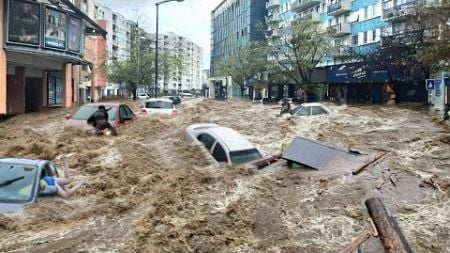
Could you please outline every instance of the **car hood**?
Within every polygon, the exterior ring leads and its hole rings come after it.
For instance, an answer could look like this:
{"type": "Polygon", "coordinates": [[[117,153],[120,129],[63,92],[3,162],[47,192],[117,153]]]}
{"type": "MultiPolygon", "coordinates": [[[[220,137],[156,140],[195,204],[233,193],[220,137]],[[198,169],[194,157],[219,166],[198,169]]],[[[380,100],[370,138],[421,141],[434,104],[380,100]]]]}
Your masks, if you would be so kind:
{"type": "Polygon", "coordinates": [[[0,213],[8,213],[21,212],[23,209],[23,204],[13,203],[0,203],[0,213]]]}

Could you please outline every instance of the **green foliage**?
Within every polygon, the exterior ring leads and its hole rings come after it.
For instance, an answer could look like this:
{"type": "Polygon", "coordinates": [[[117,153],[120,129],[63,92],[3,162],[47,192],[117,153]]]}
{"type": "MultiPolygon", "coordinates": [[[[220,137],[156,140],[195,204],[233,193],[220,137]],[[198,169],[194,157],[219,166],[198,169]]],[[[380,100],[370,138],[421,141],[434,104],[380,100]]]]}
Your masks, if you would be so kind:
{"type": "Polygon", "coordinates": [[[217,68],[217,72],[219,76],[231,76],[234,82],[240,86],[243,92],[244,86],[244,81],[254,79],[257,75],[262,73],[267,70],[267,49],[264,43],[260,42],[252,42],[244,45],[236,49],[232,55],[224,59],[218,63],[217,68]]]}
{"type": "Polygon", "coordinates": [[[330,44],[326,33],[321,31],[320,25],[316,24],[309,18],[302,18],[292,22],[290,26],[278,30],[278,36],[273,36],[268,44],[269,54],[269,60],[273,61],[272,69],[271,73],[275,75],[275,79],[278,79],[287,77],[298,85],[305,83],[311,83],[312,72],[322,57],[330,47],[330,44]]]}

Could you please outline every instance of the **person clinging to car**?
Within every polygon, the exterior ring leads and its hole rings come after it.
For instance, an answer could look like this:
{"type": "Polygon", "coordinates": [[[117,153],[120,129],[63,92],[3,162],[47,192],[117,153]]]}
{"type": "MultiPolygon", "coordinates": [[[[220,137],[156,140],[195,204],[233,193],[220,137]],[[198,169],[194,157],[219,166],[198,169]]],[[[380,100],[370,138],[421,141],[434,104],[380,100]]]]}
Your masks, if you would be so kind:
{"type": "Polygon", "coordinates": [[[87,119],[87,123],[93,126],[96,130],[96,134],[102,134],[105,129],[109,130],[111,135],[117,135],[117,131],[116,130],[108,121],[109,115],[108,116],[108,111],[104,105],[100,105],[97,111],[96,111],[87,119]]]}

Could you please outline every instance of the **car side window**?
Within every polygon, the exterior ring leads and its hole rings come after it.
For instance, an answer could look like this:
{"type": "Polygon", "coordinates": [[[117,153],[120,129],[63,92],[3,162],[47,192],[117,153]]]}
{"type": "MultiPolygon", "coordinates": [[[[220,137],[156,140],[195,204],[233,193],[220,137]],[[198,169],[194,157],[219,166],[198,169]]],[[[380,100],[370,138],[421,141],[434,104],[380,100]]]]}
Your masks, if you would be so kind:
{"type": "Polygon", "coordinates": [[[207,150],[210,150],[213,145],[214,144],[216,140],[211,136],[207,134],[200,134],[197,139],[204,144],[207,150]]]}
{"type": "Polygon", "coordinates": [[[296,115],[299,116],[307,116],[311,115],[311,107],[303,107],[297,111],[296,115]]]}
{"type": "Polygon", "coordinates": [[[313,106],[312,109],[312,115],[328,114],[327,113],[326,109],[325,111],[321,106],[313,106]]]}
{"type": "Polygon", "coordinates": [[[131,117],[134,115],[134,114],[130,108],[127,106],[125,105],[123,106],[127,112],[130,118],[131,117]]]}
{"type": "Polygon", "coordinates": [[[132,117],[132,114],[129,113],[131,112],[124,107],[126,106],[120,106],[119,110],[120,114],[120,118],[128,118],[132,117]]]}
{"type": "Polygon", "coordinates": [[[219,143],[218,142],[215,146],[215,147],[212,154],[215,159],[219,162],[228,162],[227,156],[225,151],[219,143]]]}

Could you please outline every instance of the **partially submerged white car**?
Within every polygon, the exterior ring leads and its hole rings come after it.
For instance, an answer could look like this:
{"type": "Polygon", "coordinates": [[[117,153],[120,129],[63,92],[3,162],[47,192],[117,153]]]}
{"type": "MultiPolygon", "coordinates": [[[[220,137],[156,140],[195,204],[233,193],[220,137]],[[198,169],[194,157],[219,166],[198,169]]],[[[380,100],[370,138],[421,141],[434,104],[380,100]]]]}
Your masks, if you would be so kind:
{"type": "Polygon", "coordinates": [[[329,115],[331,112],[331,110],[322,104],[320,103],[304,103],[299,106],[295,108],[291,111],[291,115],[300,117],[304,116],[310,116],[325,115],[329,115]]]}
{"type": "Polygon", "coordinates": [[[179,113],[178,112],[172,100],[171,100],[167,98],[153,98],[145,101],[144,107],[142,108],[141,112],[148,115],[153,114],[163,114],[175,116],[179,113]]]}
{"type": "Polygon", "coordinates": [[[197,124],[193,124],[186,128],[185,135],[185,140],[189,143],[201,143],[218,163],[224,163],[232,165],[243,164],[262,159],[261,152],[251,143],[235,130],[215,124],[205,123],[201,123],[197,124]]]}

